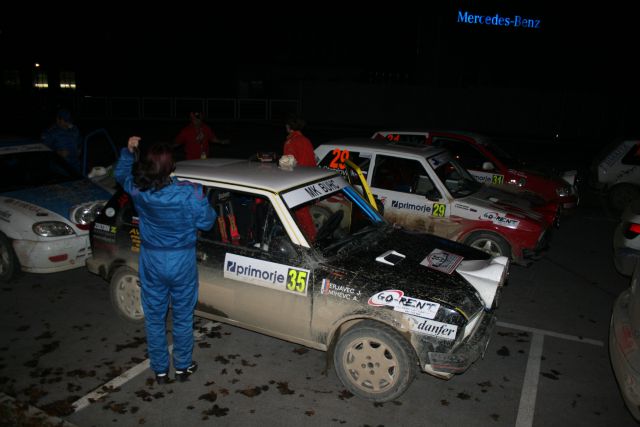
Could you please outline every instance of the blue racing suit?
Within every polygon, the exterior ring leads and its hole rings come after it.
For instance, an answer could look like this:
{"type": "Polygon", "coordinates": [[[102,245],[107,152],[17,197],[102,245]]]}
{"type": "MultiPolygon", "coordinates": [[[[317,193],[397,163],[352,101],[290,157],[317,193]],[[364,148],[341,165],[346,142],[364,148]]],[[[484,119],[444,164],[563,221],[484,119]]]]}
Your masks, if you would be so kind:
{"type": "Polygon", "coordinates": [[[135,186],[131,172],[135,157],[124,147],[115,169],[115,178],[131,197],[138,214],[141,243],[139,262],[142,302],[151,368],[156,373],[167,373],[169,369],[169,359],[166,334],[166,315],[170,303],[172,308],[173,330],[173,363],[175,369],[185,369],[192,364],[193,339],[193,315],[198,295],[198,276],[196,260],[197,229],[209,230],[216,220],[216,214],[205,196],[201,185],[173,179],[169,185],[157,191],[152,190],[140,191],[135,186]]]}

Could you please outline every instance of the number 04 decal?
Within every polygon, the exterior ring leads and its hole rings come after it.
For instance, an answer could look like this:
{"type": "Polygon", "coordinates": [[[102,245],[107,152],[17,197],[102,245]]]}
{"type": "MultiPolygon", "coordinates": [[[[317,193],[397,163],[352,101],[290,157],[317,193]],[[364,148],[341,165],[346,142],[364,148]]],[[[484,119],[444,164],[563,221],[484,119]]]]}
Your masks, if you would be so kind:
{"type": "Polygon", "coordinates": [[[302,271],[294,269],[289,269],[288,274],[289,281],[287,283],[287,290],[300,293],[306,293],[306,289],[307,285],[308,277],[307,271],[302,271]]]}
{"type": "Polygon", "coordinates": [[[444,217],[446,212],[446,205],[444,204],[438,203],[434,203],[433,206],[432,212],[432,216],[440,217],[444,217]]]}

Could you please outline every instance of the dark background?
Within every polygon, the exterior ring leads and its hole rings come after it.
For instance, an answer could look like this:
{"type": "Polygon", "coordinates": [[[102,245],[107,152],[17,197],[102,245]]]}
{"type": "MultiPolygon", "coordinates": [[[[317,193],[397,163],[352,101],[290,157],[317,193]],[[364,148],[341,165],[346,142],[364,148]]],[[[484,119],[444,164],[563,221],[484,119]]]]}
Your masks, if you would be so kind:
{"type": "MultiPolygon", "coordinates": [[[[2,121],[0,131],[16,132],[23,127],[34,133],[51,121],[58,105],[77,105],[72,100],[88,96],[115,97],[163,97],[295,99],[310,125],[392,127],[450,127],[503,135],[584,143],[594,149],[616,138],[638,135],[638,85],[633,65],[635,39],[632,10],[579,5],[563,6],[522,0],[506,2],[435,2],[415,9],[393,4],[378,7],[362,4],[294,5],[285,10],[247,5],[236,10],[218,10],[218,5],[179,4],[168,10],[152,8],[131,13],[126,5],[96,6],[90,10],[54,11],[38,10],[38,18],[26,12],[5,14],[0,22],[0,46],[3,72],[18,70],[20,83],[0,87],[2,121]],[[512,28],[456,23],[459,11],[482,15],[521,16],[540,20],[540,29],[512,28]],[[70,93],[56,88],[56,76],[61,70],[74,71],[78,87],[70,93]],[[49,90],[36,90],[31,86],[36,61],[49,73],[49,90]]],[[[78,122],[82,124],[82,111],[75,111],[78,122]]]]}

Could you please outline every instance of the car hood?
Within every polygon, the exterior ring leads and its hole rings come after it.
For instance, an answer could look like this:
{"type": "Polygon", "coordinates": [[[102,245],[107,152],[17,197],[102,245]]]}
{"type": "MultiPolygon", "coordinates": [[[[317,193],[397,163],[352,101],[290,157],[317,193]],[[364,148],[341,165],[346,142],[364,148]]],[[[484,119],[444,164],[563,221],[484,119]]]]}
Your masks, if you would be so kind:
{"type": "Polygon", "coordinates": [[[409,232],[402,229],[394,229],[371,244],[361,244],[356,251],[343,258],[331,261],[331,267],[345,270],[361,288],[363,292],[369,292],[368,298],[383,290],[401,290],[407,297],[438,302],[460,310],[471,315],[484,308],[491,308],[499,287],[507,277],[508,263],[506,257],[491,258],[488,254],[450,240],[427,234],[409,232]],[[384,256],[392,251],[405,257],[396,263],[384,262],[390,256],[384,256]],[[449,259],[444,263],[436,263],[432,260],[442,260],[442,252],[449,259]]]}
{"type": "Polygon", "coordinates": [[[89,180],[84,179],[75,181],[28,189],[19,190],[3,193],[0,196],[23,202],[22,204],[13,202],[13,206],[17,209],[21,210],[28,214],[37,216],[39,220],[43,220],[45,210],[53,212],[71,221],[70,215],[71,209],[75,206],[85,203],[96,201],[106,201],[110,199],[111,194],[102,188],[96,185],[89,180]]]}
{"type": "Polygon", "coordinates": [[[469,196],[459,199],[459,200],[471,205],[491,211],[498,211],[501,215],[510,214],[521,219],[525,218],[533,222],[540,222],[544,221],[544,215],[535,211],[531,201],[521,195],[490,186],[482,186],[477,192],[469,196]]]}

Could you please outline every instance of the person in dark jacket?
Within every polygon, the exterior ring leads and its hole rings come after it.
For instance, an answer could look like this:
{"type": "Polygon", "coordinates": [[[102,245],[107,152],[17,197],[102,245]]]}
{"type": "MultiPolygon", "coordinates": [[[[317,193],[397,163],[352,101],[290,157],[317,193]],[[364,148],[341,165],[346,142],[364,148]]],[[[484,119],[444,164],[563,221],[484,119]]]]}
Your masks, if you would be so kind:
{"type": "Polygon", "coordinates": [[[134,166],[134,153],[138,148],[140,137],[132,136],[128,141],[128,146],[123,149],[115,170],[116,179],[131,197],[138,214],[141,243],[139,262],[139,272],[141,284],[141,293],[151,368],[155,373],[157,383],[168,383],[169,361],[166,333],[166,315],[170,304],[172,309],[173,331],[173,363],[177,380],[184,381],[197,369],[197,363],[192,359],[193,345],[193,316],[198,294],[198,273],[196,261],[196,243],[198,230],[210,230],[216,219],[216,213],[207,201],[201,185],[175,179],[170,176],[175,168],[171,146],[167,144],[155,144],[150,147],[141,161],[134,166]]]}

